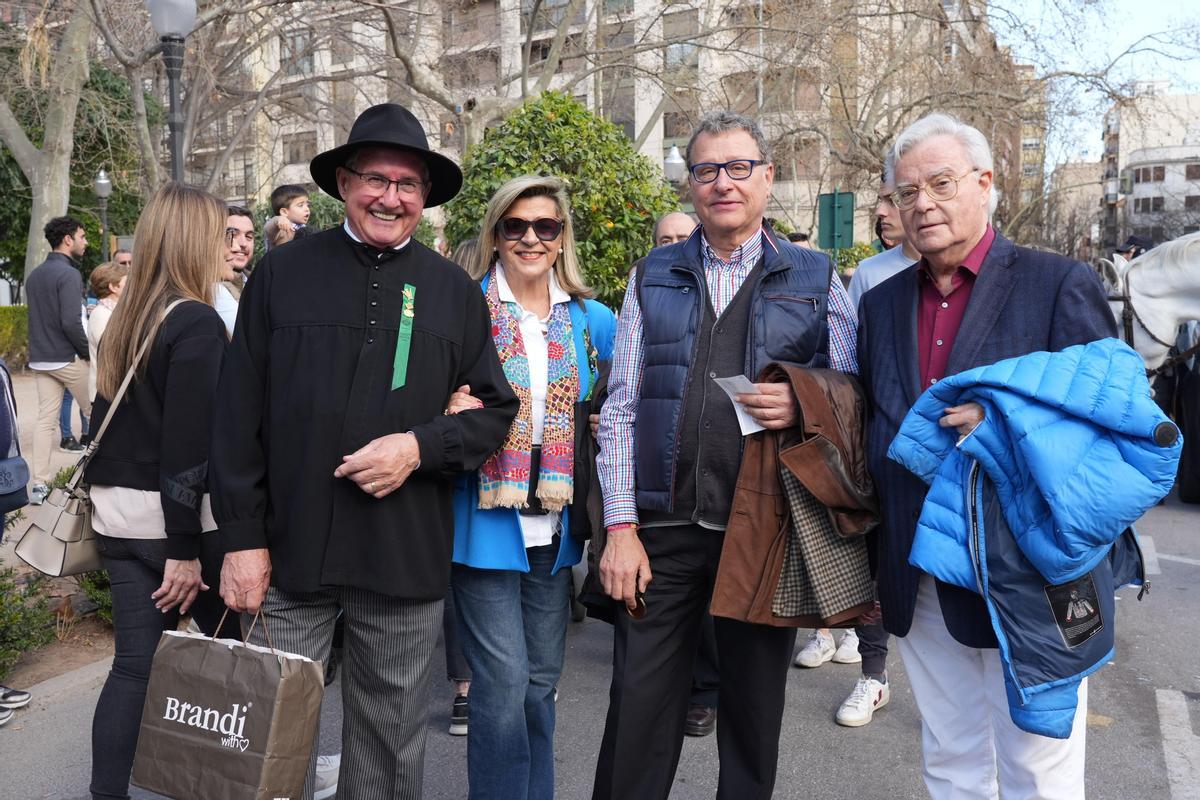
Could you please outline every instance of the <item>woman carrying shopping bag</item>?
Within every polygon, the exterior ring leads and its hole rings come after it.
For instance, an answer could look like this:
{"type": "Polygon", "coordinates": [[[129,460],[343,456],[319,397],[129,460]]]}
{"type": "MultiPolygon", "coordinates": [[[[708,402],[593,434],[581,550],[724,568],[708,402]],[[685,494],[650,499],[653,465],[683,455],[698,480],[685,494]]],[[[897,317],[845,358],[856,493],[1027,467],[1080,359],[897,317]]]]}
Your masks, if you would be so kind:
{"type": "MultiPolygon", "coordinates": [[[[104,420],[128,373],[133,378],[114,412],[85,477],[90,485],[97,545],[112,588],[115,652],[113,665],[97,704],[93,724],[92,799],[129,798],[129,780],[152,660],[162,632],[176,629],[181,614],[190,613],[205,633],[214,633],[225,608],[217,592],[221,555],[206,491],[210,420],[227,339],[224,325],[212,305],[212,292],[222,273],[226,208],[222,201],[201,191],[170,182],[153,195],[136,225],[133,250],[138,254],[119,305],[114,310],[99,349],[97,397],[93,419],[104,420]]],[[[220,635],[238,636],[235,614],[230,614],[220,635]]]]}

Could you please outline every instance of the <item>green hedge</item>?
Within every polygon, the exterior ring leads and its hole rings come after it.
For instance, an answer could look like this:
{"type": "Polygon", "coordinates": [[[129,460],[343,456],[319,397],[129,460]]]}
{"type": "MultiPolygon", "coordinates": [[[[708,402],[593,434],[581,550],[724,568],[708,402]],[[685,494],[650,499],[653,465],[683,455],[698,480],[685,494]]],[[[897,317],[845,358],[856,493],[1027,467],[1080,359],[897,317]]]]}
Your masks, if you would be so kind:
{"type": "Polygon", "coordinates": [[[651,250],[653,222],[665,213],[679,208],[679,199],[663,179],[659,165],[636,151],[621,129],[592,113],[574,97],[548,91],[508,115],[502,123],[486,131],[482,141],[469,150],[463,161],[464,188],[447,206],[446,239],[454,245],[479,234],[479,226],[492,195],[506,181],[524,174],[557,175],[568,181],[579,261],[587,279],[602,301],[614,308],[620,307],[631,264],[651,250]]]}
{"type": "Polygon", "coordinates": [[[4,678],[21,656],[48,644],[54,637],[54,616],[48,606],[48,598],[44,591],[45,579],[41,576],[30,576],[23,585],[17,579],[15,570],[9,566],[0,570],[0,679],[4,678]]]}
{"type": "Polygon", "coordinates": [[[28,333],[28,307],[21,305],[0,306],[0,355],[6,362],[11,370],[21,369],[26,366],[28,359],[29,338],[28,333]]]}
{"type": "Polygon", "coordinates": [[[861,242],[856,242],[849,248],[843,248],[836,251],[837,257],[837,268],[839,273],[844,273],[851,269],[856,269],[859,262],[876,254],[877,250],[869,244],[861,242]]]}

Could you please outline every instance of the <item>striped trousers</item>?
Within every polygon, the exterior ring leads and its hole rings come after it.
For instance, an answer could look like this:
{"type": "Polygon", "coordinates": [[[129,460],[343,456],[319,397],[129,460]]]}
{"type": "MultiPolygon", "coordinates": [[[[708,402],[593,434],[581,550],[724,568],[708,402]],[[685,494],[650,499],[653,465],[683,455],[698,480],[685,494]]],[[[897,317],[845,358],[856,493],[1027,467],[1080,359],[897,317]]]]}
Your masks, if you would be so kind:
{"type": "MultiPolygon", "coordinates": [[[[353,587],[335,587],[312,593],[289,593],[270,587],[262,609],[268,628],[255,624],[251,639],[255,644],[267,646],[267,632],[275,648],[327,663],[338,611],[343,611],[345,626],[344,654],[341,669],[343,701],[342,754],[337,800],[421,800],[426,726],[426,694],[432,659],[442,621],[443,600],[417,601],[400,599],[353,587]]],[[[314,746],[302,800],[312,800],[317,750],[314,746]]],[[[245,615],[242,624],[247,630],[254,617],[245,615]]]]}

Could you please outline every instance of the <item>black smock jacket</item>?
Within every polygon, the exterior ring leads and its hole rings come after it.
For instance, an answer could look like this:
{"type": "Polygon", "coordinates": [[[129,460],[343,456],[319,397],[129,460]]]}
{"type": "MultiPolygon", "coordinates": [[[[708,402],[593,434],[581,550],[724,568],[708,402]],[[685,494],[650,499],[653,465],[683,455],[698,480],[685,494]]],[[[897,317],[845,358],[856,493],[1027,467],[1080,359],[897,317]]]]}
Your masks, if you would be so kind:
{"type": "Polygon", "coordinates": [[[288,592],[308,592],[331,586],[353,586],[400,598],[428,600],[444,597],[448,582],[453,540],[452,474],[477,468],[502,442],[519,406],[499,364],[484,296],[463,270],[413,239],[400,250],[379,251],[355,241],[340,227],[274,248],[259,262],[241,298],[237,322],[220,381],[212,444],[210,480],[215,514],[226,551],[270,548],[273,586],[288,592]],[[371,497],[350,480],[332,475],[344,458],[378,437],[410,430],[419,441],[421,464],[401,487],[381,500],[371,497]],[[411,345],[405,386],[391,389],[405,285],[413,288],[411,345]],[[450,416],[442,414],[452,392],[465,383],[485,407],[450,416]]]}

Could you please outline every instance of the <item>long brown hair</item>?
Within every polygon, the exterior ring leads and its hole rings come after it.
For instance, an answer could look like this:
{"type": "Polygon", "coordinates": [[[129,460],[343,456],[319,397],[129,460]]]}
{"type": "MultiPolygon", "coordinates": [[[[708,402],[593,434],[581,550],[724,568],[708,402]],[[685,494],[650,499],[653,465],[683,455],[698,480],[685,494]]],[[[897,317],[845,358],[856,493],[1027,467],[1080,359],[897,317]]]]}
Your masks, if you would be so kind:
{"type": "Polygon", "coordinates": [[[135,229],[133,251],[138,254],[132,266],[126,287],[107,328],[98,356],[97,394],[107,399],[114,397],[141,344],[157,334],[166,307],[176,299],[193,300],[213,305],[213,288],[221,279],[224,261],[223,239],[227,214],[225,203],[209,193],[169,181],[154,194],[140,216],[135,229]]]}

